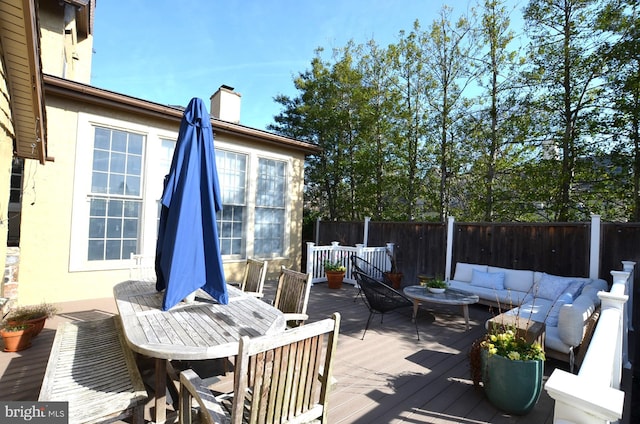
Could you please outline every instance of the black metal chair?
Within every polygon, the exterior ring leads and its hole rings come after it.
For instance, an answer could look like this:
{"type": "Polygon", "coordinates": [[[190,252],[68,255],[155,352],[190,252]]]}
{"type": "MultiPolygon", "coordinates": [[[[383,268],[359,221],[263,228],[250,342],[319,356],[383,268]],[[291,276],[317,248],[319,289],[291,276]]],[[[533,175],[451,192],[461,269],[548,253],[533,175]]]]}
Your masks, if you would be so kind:
{"type": "MultiPolygon", "coordinates": [[[[366,275],[382,283],[392,287],[392,282],[386,277],[386,273],[379,268],[372,264],[368,261],[356,255],[351,256],[352,269],[354,272],[356,271],[366,275]]],[[[362,296],[362,290],[359,286],[358,292],[354,298],[354,303],[358,297],[362,296]]]]}
{"type": "MultiPolygon", "coordinates": [[[[381,314],[381,324],[383,321],[384,314],[404,307],[409,307],[413,308],[413,301],[400,292],[360,271],[354,269],[353,273],[364,295],[364,299],[370,313],[362,336],[363,340],[373,315],[377,313],[381,314]]],[[[420,341],[417,320],[414,320],[418,339],[420,341]]]]}

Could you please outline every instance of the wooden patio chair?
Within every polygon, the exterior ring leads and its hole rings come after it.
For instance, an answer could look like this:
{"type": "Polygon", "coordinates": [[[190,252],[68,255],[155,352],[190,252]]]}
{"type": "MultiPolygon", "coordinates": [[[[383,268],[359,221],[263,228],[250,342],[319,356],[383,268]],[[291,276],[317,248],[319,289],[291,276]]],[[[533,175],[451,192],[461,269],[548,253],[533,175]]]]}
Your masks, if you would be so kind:
{"type": "MultiPolygon", "coordinates": [[[[353,273],[364,295],[365,302],[370,312],[362,337],[363,340],[373,315],[377,313],[381,314],[381,324],[383,321],[384,314],[404,307],[408,307],[413,308],[413,301],[402,293],[362,272],[354,271],[353,273]]],[[[419,341],[419,332],[416,318],[415,322],[416,332],[419,341]]]]}
{"type": "Polygon", "coordinates": [[[286,319],[289,326],[295,326],[302,325],[310,317],[306,314],[312,278],[310,274],[295,271],[288,269],[283,266],[278,281],[277,289],[273,305],[284,313],[286,319]]]}
{"type": "Polygon", "coordinates": [[[261,298],[264,296],[263,292],[263,288],[267,270],[267,261],[263,261],[247,258],[243,280],[240,285],[240,289],[248,294],[261,298]]]}
{"type": "Polygon", "coordinates": [[[232,393],[215,396],[193,370],[184,370],[180,376],[181,384],[179,414],[181,424],[192,424],[194,398],[199,408],[201,422],[238,424],[243,423],[319,422],[327,423],[329,393],[332,385],[332,371],[340,324],[340,313],[334,313],[332,318],[319,321],[281,333],[254,338],[244,337],[240,340],[234,375],[234,389],[232,393]]]}

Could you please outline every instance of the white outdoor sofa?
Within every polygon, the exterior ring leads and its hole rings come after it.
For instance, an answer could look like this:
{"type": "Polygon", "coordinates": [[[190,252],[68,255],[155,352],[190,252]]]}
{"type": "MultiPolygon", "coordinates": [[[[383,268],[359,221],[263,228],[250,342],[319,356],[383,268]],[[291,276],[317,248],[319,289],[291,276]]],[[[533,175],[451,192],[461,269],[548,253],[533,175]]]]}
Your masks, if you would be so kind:
{"type": "Polygon", "coordinates": [[[600,301],[597,295],[598,291],[608,291],[609,287],[605,280],[580,277],[563,277],[530,270],[519,270],[458,262],[455,269],[454,278],[449,281],[449,287],[473,293],[479,296],[481,303],[498,308],[497,314],[504,313],[519,315],[520,319],[530,319],[546,324],[544,343],[547,356],[567,361],[573,365],[575,353],[582,343],[588,340],[599,314],[600,301]]]}

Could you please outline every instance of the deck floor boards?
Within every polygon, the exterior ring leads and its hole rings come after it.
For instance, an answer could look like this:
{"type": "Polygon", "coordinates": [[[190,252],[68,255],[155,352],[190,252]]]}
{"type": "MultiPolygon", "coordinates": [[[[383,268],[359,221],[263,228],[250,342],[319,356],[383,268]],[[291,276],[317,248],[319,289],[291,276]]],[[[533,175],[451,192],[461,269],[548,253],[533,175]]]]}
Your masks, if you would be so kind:
{"type": "MultiPolygon", "coordinates": [[[[336,311],[341,312],[342,318],[334,376],[338,382],[330,394],[329,422],[333,424],[407,423],[474,424],[490,423],[519,424],[541,424],[552,423],[553,403],[544,390],[533,412],[521,417],[505,414],[493,407],[485,398],[482,390],[474,387],[471,380],[467,355],[470,344],[484,333],[484,322],[494,314],[485,306],[471,305],[469,309],[471,329],[466,330],[461,308],[442,305],[423,305],[418,312],[419,341],[412,322],[410,308],[385,315],[382,323],[379,314],[373,318],[363,340],[362,335],[369,312],[361,299],[354,300],[357,290],[347,283],[339,290],[329,289],[326,284],[316,284],[311,290],[308,313],[311,321],[326,318],[336,311]]],[[[72,320],[97,319],[118,312],[112,299],[97,299],[87,301],[62,304],[63,312],[47,322],[45,329],[34,341],[31,349],[15,353],[0,352],[0,400],[28,401],[37,399],[56,328],[59,323],[72,320]]],[[[566,365],[559,361],[548,360],[545,365],[545,380],[556,366],[566,370],[566,365]]],[[[265,300],[270,301],[275,293],[275,282],[265,282],[265,300]]],[[[142,375],[149,375],[152,361],[140,360],[142,375]]]]}

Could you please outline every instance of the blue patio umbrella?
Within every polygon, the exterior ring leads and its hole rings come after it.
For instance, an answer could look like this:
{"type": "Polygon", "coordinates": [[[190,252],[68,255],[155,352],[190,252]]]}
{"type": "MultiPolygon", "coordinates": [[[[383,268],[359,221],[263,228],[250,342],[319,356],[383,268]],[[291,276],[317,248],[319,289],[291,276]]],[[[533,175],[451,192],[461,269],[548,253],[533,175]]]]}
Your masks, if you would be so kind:
{"type": "Polygon", "coordinates": [[[157,279],[156,287],[158,291],[165,290],[162,308],[167,311],[198,288],[202,288],[221,304],[228,304],[228,297],[221,255],[219,249],[216,215],[222,208],[222,204],[215,160],[212,129],[209,115],[202,100],[194,97],[189,103],[183,116],[169,174],[165,177],[155,263],[157,279]]]}

